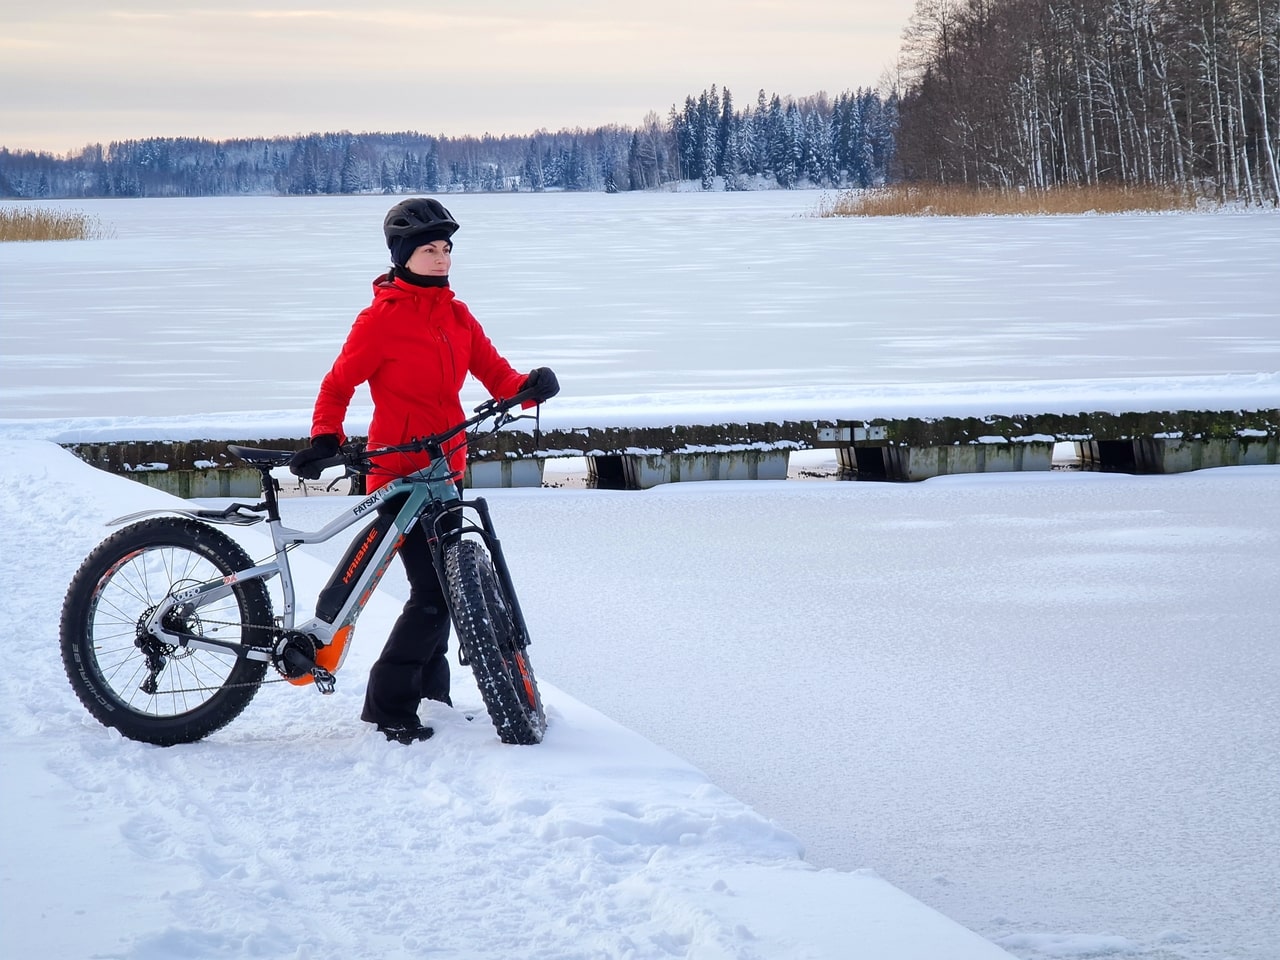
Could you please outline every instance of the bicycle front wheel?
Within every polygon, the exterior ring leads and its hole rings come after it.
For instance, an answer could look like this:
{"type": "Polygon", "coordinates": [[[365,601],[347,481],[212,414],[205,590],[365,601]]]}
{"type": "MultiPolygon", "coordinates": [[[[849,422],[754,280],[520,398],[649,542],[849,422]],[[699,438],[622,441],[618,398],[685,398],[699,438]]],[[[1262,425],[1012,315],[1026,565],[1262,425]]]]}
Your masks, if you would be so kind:
{"type": "MultiPolygon", "coordinates": [[[[241,713],[255,695],[265,673],[266,661],[246,659],[245,651],[197,648],[150,635],[143,626],[156,608],[175,591],[223,577],[253,565],[242,548],[223,533],[198,521],[164,516],[132,524],[109,537],[89,555],[74,576],[64,602],[61,623],[61,648],[65,671],[79,699],[96,719],[131,739],[165,746],[196,741],[223,727],[241,713]]],[[[237,583],[228,596],[195,609],[176,607],[165,626],[176,632],[259,646],[269,645],[273,621],[270,598],[262,580],[237,583]]]]}
{"type": "Polygon", "coordinates": [[[524,638],[516,621],[514,609],[499,581],[490,556],[481,542],[474,539],[463,539],[446,546],[445,566],[451,602],[463,652],[469,661],[488,712],[501,740],[506,743],[529,745],[541,742],[546,728],[546,719],[524,638]]]}

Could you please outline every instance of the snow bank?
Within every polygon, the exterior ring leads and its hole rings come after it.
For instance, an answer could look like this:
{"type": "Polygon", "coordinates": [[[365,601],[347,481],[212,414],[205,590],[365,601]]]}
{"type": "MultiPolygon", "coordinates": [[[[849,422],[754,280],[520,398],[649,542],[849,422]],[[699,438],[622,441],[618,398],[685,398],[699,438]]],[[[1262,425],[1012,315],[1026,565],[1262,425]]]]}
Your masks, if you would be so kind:
{"type": "MultiPolygon", "coordinates": [[[[456,709],[431,705],[436,738],[411,748],[385,742],[357,719],[367,667],[398,608],[389,598],[375,598],[332,698],[282,685],[265,687],[247,711],[225,730],[196,745],[162,749],[127,741],[88,718],[65,681],[57,651],[57,623],[64,586],[111,516],[174,502],[164,494],[91,469],[50,443],[17,441],[0,468],[0,538],[10,577],[0,607],[12,669],[0,673],[0,748],[7,829],[0,850],[0,955],[160,960],[257,956],[389,960],[434,956],[468,958],[748,958],[860,956],[909,960],[990,960],[1004,952],[867,872],[820,871],[802,862],[799,841],[713,785],[695,768],[545,683],[551,725],[547,740],[535,749],[504,746],[485,721],[478,695],[464,675],[455,682],[456,709]]],[[[300,592],[317,589],[325,574],[317,559],[297,556],[300,592]]],[[[261,553],[265,537],[237,530],[251,552],[261,553]]]]}

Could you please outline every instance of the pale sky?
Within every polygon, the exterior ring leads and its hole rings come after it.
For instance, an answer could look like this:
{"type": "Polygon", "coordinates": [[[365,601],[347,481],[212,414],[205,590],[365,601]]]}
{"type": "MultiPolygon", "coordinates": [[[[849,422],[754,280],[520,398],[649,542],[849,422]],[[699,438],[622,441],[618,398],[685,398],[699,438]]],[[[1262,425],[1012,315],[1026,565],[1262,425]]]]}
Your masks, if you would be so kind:
{"type": "Polygon", "coordinates": [[[0,146],[66,154],[92,143],[135,138],[185,136],[219,139],[331,131],[382,132],[409,130],[442,135],[515,134],[612,123],[635,127],[650,109],[665,117],[671,105],[714,84],[731,89],[738,107],[754,102],[758,91],[796,96],[875,86],[893,65],[915,0],[649,0],[638,3],[579,0],[470,0],[446,5],[385,0],[131,0],[0,0],[0,146]]]}

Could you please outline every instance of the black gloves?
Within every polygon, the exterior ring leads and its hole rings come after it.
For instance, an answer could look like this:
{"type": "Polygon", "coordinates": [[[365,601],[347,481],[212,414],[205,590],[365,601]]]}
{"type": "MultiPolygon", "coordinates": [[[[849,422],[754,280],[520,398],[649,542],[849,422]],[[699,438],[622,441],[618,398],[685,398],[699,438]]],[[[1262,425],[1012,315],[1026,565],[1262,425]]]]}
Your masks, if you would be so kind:
{"type": "Polygon", "coordinates": [[[560,389],[556,374],[549,368],[542,367],[532,370],[525,381],[522,390],[532,390],[531,400],[540,403],[557,395],[560,389]]]}
{"type": "Polygon", "coordinates": [[[322,468],[319,462],[335,458],[339,452],[339,440],[335,434],[323,434],[312,437],[311,446],[295,452],[288,463],[292,473],[301,478],[309,480],[319,479],[322,468]]]}

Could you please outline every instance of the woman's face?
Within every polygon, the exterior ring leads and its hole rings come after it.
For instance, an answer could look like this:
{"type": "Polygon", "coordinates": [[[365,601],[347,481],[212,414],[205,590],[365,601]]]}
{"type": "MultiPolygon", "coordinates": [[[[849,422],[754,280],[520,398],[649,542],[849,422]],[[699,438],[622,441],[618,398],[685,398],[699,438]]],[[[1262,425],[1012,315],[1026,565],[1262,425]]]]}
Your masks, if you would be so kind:
{"type": "Polygon", "coordinates": [[[447,240],[438,240],[427,244],[417,247],[406,263],[406,268],[413,273],[426,276],[448,276],[451,263],[451,243],[447,240]]]}

